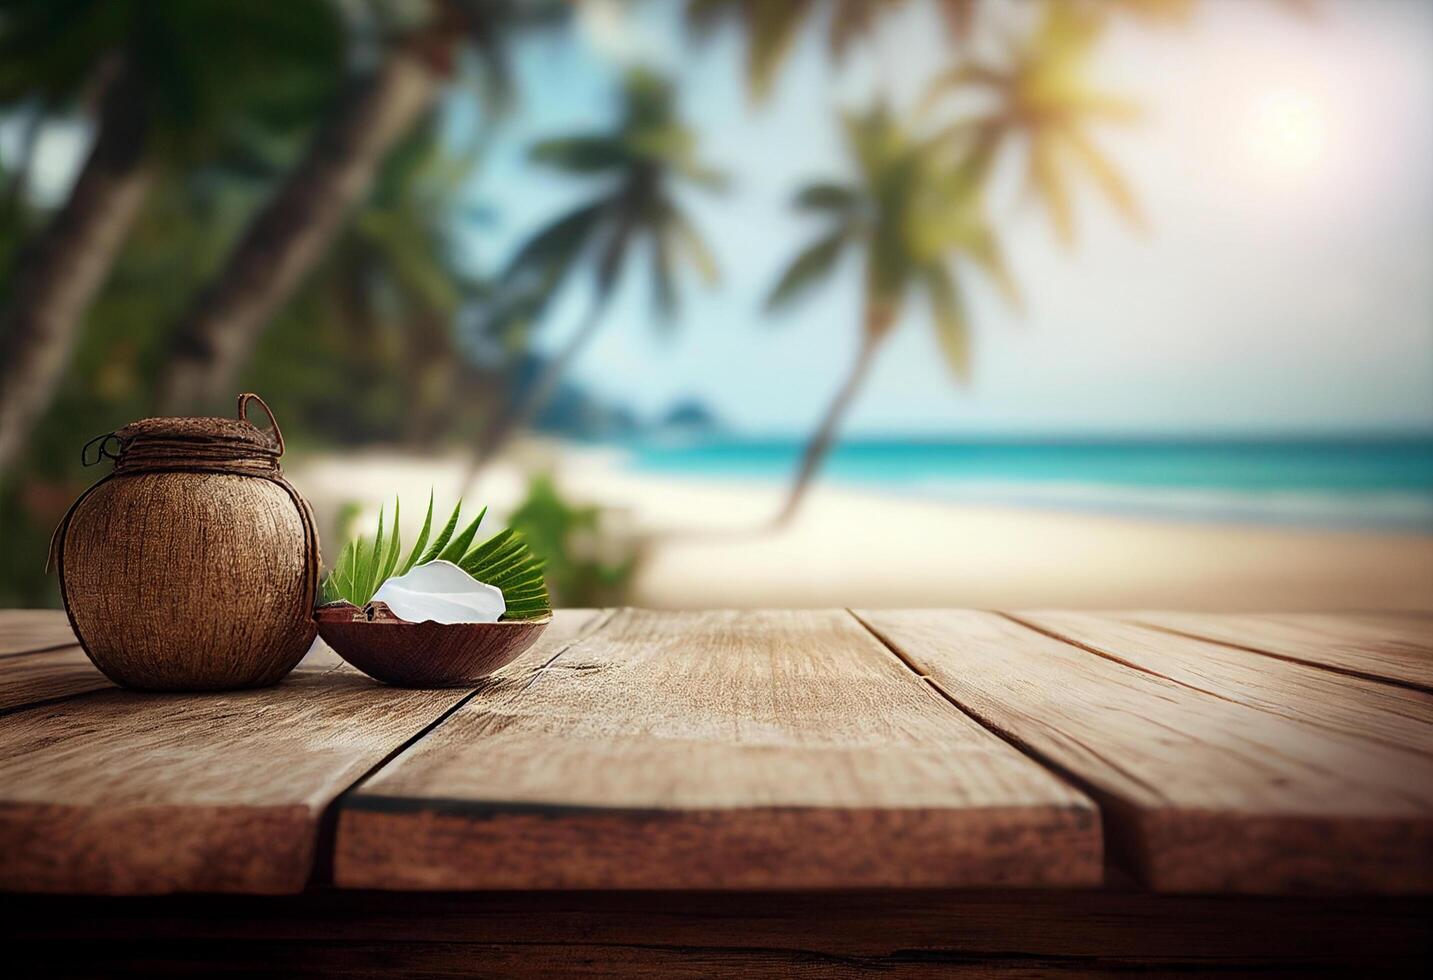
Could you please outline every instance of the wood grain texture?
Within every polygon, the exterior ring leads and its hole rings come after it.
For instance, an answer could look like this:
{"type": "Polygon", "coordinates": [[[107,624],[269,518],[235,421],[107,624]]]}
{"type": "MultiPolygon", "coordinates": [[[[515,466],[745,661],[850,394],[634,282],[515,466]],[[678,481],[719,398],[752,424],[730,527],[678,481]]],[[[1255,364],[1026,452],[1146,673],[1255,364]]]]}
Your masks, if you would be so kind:
{"type": "MultiPolygon", "coordinates": [[[[843,611],[656,613],[627,610],[567,650],[526,684],[495,687],[477,697],[342,801],[335,850],[335,882],[348,888],[733,888],[1096,884],[1101,874],[1100,822],[1086,799],[940,699],[843,611]]],[[[541,659],[530,655],[512,665],[532,669],[541,659]]]]}
{"type": "MultiPolygon", "coordinates": [[[[151,894],[182,891],[283,893],[301,890],[311,875],[321,812],[340,793],[467,695],[464,691],[408,691],[380,686],[322,650],[309,669],[299,670],[273,689],[201,695],[141,694],[116,690],[14,713],[5,718],[0,754],[0,890],[110,894],[151,894]]],[[[578,633],[593,614],[560,615],[542,642],[560,644],[578,633]]]]}
{"type": "MultiPolygon", "coordinates": [[[[99,671],[78,645],[0,658],[0,716],[92,692],[115,689],[114,683],[99,671]]],[[[299,671],[328,670],[342,663],[342,659],[323,643],[316,643],[295,669],[299,671]]]]}
{"type": "Polygon", "coordinates": [[[1294,660],[1353,675],[1383,680],[1433,693],[1433,618],[1414,614],[1403,616],[1365,616],[1322,614],[1247,615],[1216,615],[1170,612],[1137,612],[1125,614],[1125,618],[1182,634],[1208,639],[1275,657],[1294,660]]]}
{"type": "Polygon", "coordinates": [[[0,715],[37,703],[48,702],[94,691],[114,688],[113,683],[96,669],[80,647],[76,646],[0,658],[0,715]]]}
{"type": "Polygon", "coordinates": [[[44,609],[0,609],[0,657],[73,645],[78,643],[63,611],[44,609]]]}
{"type": "Polygon", "coordinates": [[[1193,689],[1344,735],[1365,738],[1415,754],[1426,761],[1433,757],[1433,695],[1324,669],[1299,662],[1270,658],[1241,649],[1183,636],[1099,614],[1057,611],[1021,611],[1008,614],[1020,622],[1117,661],[1162,676],[1193,689]]]}
{"type": "Polygon", "coordinates": [[[212,896],[135,900],[101,900],[29,896],[0,911],[15,937],[7,946],[9,957],[69,976],[244,975],[371,976],[661,977],[902,977],[1255,975],[1261,977],[1356,976],[1422,976],[1433,947],[1433,906],[1428,899],[1290,899],[1165,896],[1118,890],[800,892],[796,893],[548,892],[413,893],[325,890],[292,897],[212,896]]]}
{"type": "Polygon", "coordinates": [[[1039,757],[1079,779],[1101,801],[1109,847],[1147,885],[1159,891],[1273,893],[1312,891],[1415,892],[1433,890],[1433,769],[1426,757],[1262,709],[1107,659],[991,613],[928,610],[860,612],[859,616],[957,703],[1039,757]]]}

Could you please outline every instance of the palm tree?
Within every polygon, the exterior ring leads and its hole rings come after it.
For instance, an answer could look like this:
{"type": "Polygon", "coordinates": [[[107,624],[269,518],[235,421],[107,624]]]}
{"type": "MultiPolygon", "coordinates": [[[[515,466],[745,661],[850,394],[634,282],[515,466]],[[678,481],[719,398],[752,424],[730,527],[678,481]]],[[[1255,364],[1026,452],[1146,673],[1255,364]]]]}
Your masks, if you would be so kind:
{"type": "Polygon", "coordinates": [[[1088,79],[1095,48],[1111,10],[1123,10],[1145,18],[1172,17],[1187,11],[1189,5],[1179,0],[1124,0],[1119,7],[1081,3],[1076,0],[1046,0],[1038,25],[1029,35],[1013,43],[999,63],[970,57],[933,80],[927,92],[927,105],[946,93],[982,91],[994,96],[988,110],[958,120],[944,135],[964,153],[970,165],[985,172],[1004,145],[1017,144],[1024,152],[1028,187],[1047,213],[1061,241],[1072,244],[1075,235],[1070,183],[1076,174],[1090,178],[1121,215],[1138,227],[1144,221],[1129,183],[1095,143],[1089,131],[1093,125],[1106,122],[1126,123],[1137,119],[1140,110],[1134,102],[1096,88],[1088,79]]]}
{"type": "Polygon", "coordinates": [[[677,308],[676,265],[685,260],[709,283],[719,275],[711,252],[674,197],[674,185],[680,181],[711,190],[721,189],[725,178],[699,161],[695,133],[678,119],[671,85],[650,72],[640,69],[629,72],[624,81],[622,118],[616,131],[557,138],[538,143],[530,153],[534,161],[575,177],[606,179],[604,190],[532,236],[515,254],[500,277],[503,292],[510,297],[541,297],[538,305],[528,304],[527,314],[540,314],[555,291],[592,259],[594,298],[582,324],[538,376],[494,421],[480,440],[469,477],[507,442],[513,433],[533,420],[599,327],[609,298],[634,249],[645,246],[651,258],[651,279],[660,323],[671,323],[677,308]]]}
{"type": "MultiPolygon", "coordinates": [[[[815,23],[824,28],[826,49],[832,63],[841,64],[857,40],[872,35],[880,18],[906,5],[908,0],[690,0],[685,12],[688,29],[699,38],[709,37],[722,22],[735,22],[746,39],[746,71],[749,94],[759,101],[770,96],[776,76],[804,28],[815,23]]],[[[969,37],[978,0],[933,0],[952,39],[960,43],[969,37]]]]}
{"type": "Polygon", "coordinates": [[[795,206],[826,219],[824,231],[793,260],[768,297],[768,310],[781,310],[832,274],[848,248],[862,252],[864,292],[861,342],[849,374],[838,389],[804,451],[794,483],[774,523],[783,525],[795,514],[835,440],[846,413],[857,396],[881,346],[899,320],[909,296],[919,291],[927,297],[940,349],[957,382],[967,380],[970,367],[968,329],[957,266],[969,263],[994,278],[1012,302],[1019,302],[998,243],[984,215],[981,177],[967,167],[953,166],[942,140],[916,140],[883,104],[863,114],[844,117],[847,151],[855,164],[856,178],[853,183],[815,183],[798,192],[795,206]]]}
{"type": "Polygon", "coordinates": [[[506,48],[515,31],[551,24],[565,12],[560,0],[434,0],[422,6],[429,15],[412,25],[403,19],[413,5],[396,0],[371,6],[399,23],[395,27],[379,24],[384,57],[376,69],[352,80],[317,133],[306,155],[253,218],[209,286],[196,297],[175,332],[171,360],[160,384],[160,405],[172,411],[197,404],[228,389],[272,317],[324,255],[350,211],[363,200],[385,156],[431,109],[444,83],[470,51],[484,79],[493,109],[504,100],[508,87],[506,48]]]}
{"type": "Polygon", "coordinates": [[[190,3],[185,0],[5,0],[0,6],[0,103],[28,102],[51,108],[93,105],[95,142],[67,198],[19,258],[0,319],[4,364],[0,372],[0,467],[8,467],[19,456],[37,419],[47,410],[74,346],[79,322],[106,277],[164,163],[205,156],[217,136],[239,125],[263,125],[253,111],[274,93],[312,93],[323,88],[338,69],[340,32],[331,6],[323,0],[296,0],[281,4],[255,4],[242,0],[190,3]]]}

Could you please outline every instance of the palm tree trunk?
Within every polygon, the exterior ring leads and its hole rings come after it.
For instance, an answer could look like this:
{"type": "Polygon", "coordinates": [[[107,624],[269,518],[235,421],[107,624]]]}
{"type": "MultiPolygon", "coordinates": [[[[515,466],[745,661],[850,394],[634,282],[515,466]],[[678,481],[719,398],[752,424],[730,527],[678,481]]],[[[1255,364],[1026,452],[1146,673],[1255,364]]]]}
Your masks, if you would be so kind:
{"type": "Polygon", "coordinates": [[[0,348],[5,353],[0,373],[0,470],[16,463],[34,426],[49,406],[72,353],[82,317],[107,276],[137,216],[156,174],[147,156],[148,118],[134,73],[124,65],[115,70],[101,91],[95,143],[66,202],[19,260],[9,300],[0,316],[0,348]]]}
{"type": "Polygon", "coordinates": [[[414,52],[401,47],[371,76],[352,84],[316,137],[306,156],[252,221],[229,254],[221,271],[191,306],[176,335],[171,361],[160,384],[160,406],[173,413],[223,396],[249,356],[270,319],[324,253],[351,207],[367,192],[377,168],[391,147],[433,104],[440,84],[432,69],[414,52]]]}
{"type": "Polygon", "coordinates": [[[479,440],[477,448],[470,462],[461,485],[466,490],[483,467],[501,451],[518,431],[531,425],[552,397],[573,363],[597,332],[605,305],[604,299],[597,298],[579,328],[558,353],[546,363],[533,384],[500,415],[479,440]]]}
{"type": "Polygon", "coordinates": [[[792,520],[807,494],[814,479],[834,444],[845,416],[869,373],[883,333],[869,330],[863,334],[863,339],[850,373],[835,395],[818,427],[805,448],[797,474],[782,508],[772,522],[773,527],[783,527],[792,520]]]}

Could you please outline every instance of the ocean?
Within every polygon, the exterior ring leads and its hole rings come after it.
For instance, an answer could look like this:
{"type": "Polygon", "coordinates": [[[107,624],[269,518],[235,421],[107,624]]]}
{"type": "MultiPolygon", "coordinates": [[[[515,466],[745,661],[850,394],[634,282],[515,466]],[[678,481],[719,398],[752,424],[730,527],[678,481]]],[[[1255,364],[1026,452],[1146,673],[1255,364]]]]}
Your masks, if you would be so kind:
{"type": "MultiPolygon", "coordinates": [[[[820,478],[834,484],[955,502],[1094,511],[1196,521],[1376,529],[1433,533],[1433,437],[1344,439],[965,441],[922,439],[857,439],[844,442],[831,455],[820,478]]],[[[635,468],[664,474],[777,481],[791,478],[803,445],[797,440],[719,438],[687,441],[647,442],[629,446],[635,468]]]]}

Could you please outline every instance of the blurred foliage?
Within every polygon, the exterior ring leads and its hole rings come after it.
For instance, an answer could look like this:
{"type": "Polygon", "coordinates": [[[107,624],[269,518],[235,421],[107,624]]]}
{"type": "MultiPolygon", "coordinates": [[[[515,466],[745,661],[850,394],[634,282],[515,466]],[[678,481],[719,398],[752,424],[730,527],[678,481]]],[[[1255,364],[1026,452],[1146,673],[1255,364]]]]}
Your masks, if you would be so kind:
{"type": "Polygon", "coordinates": [[[823,182],[807,186],[796,195],[795,207],[823,218],[827,226],[813,243],[796,256],[767,299],[768,309],[779,310],[830,277],[847,246],[862,250],[865,290],[863,328],[869,343],[880,341],[897,321],[910,291],[920,288],[928,298],[942,351],[954,375],[963,382],[969,375],[968,328],[959,284],[953,269],[956,260],[967,260],[993,277],[1013,299],[1015,290],[997,240],[985,215],[980,179],[968,169],[946,165],[939,142],[915,139],[886,106],[879,105],[866,113],[847,115],[844,126],[848,151],[858,178],[852,183],[823,182]]]}
{"type": "Polygon", "coordinates": [[[594,608],[623,602],[628,584],[639,566],[640,552],[639,545],[604,525],[613,516],[598,506],[575,504],[563,498],[550,474],[537,474],[531,478],[525,500],[509,517],[510,526],[520,532],[535,554],[545,562],[545,573],[554,604],[594,608]]]}
{"type": "MultiPolygon", "coordinates": [[[[1138,120],[1140,109],[1134,101],[1096,88],[1091,81],[1094,49],[1104,30],[1111,6],[1058,3],[1046,5],[1035,29],[1012,44],[1000,61],[977,58],[964,59],[931,81],[926,98],[928,105],[944,95],[984,92],[994,97],[987,110],[958,120],[943,133],[963,167],[985,177],[997,152],[1008,143],[1018,143],[1025,157],[1028,190],[1040,201],[1062,242],[1074,242],[1071,179],[1076,172],[1090,178],[1114,208],[1135,226],[1144,222],[1129,182],[1095,144],[1088,130],[1096,123],[1126,124],[1138,120]]],[[[1179,4],[1131,4],[1132,10],[1150,17],[1179,4]]]]}
{"type": "MultiPolygon", "coordinates": [[[[557,382],[598,322],[621,274],[645,259],[659,328],[675,322],[683,270],[714,282],[717,260],[680,203],[685,189],[724,189],[726,181],[699,153],[700,129],[682,118],[674,84],[645,69],[624,76],[612,125],[536,143],[529,160],[595,189],[491,268],[480,267],[453,242],[454,229],[480,227],[487,212],[471,198],[481,167],[481,141],[457,146],[442,121],[455,96],[479,95],[480,141],[521,76],[511,69],[518,30],[567,22],[561,0],[0,0],[0,113],[21,135],[0,176],[0,303],[7,297],[18,251],[53,212],[25,186],[40,128],[85,116],[107,72],[135,70],[160,174],[106,283],[84,320],[73,359],[20,467],[0,476],[0,605],[54,602],[54,585],[40,576],[49,530],[94,474],[80,468],[77,448],[92,436],[154,411],[154,385],[171,354],[171,333],[191,298],[211,281],[246,224],[294,168],[356,65],[371,65],[399,44],[416,51],[444,79],[450,99],[398,142],[374,176],[361,205],[264,332],[242,377],[242,387],[268,392],[296,449],[384,443],[431,450],[447,441],[481,445],[500,421],[597,419],[592,431],[633,431],[637,422],[557,382]],[[587,275],[595,290],[586,321],[568,346],[552,357],[536,354],[531,337],[559,290],[587,275]]],[[[880,99],[842,114],[848,171],[804,187],[794,200],[798,214],[821,225],[774,285],[767,306],[778,310],[830,279],[845,255],[859,254],[865,293],[858,326],[867,339],[864,362],[915,297],[924,302],[956,378],[970,372],[969,332],[962,296],[970,270],[993,280],[1012,303],[1020,298],[996,237],[1004,216],[988,214],[985,184],[997,155],[1019,154],[1032,192],[1062,239],[1073,238],[1072,182],[1087,179],[1126,217],[1139,218],[1132,189],[1091,139],[1094,125],[1132,119],[1135,106],[1089,82],[1099,39],[1113,20],[1179,24],[1194,0],[1051,0],[1023,5],[967,0],[686,0],[685,21],[697,41],[731,27],[742,34],[750,94],[766,96],[805,31],[839,64],[894,12],[928,3],[948,33],[950,56],[917,112],[900,116],[880,99]],[[956,111],[972,93],[985,95],[975,112],[956,111]]],[[[564,501],[550,477],[538,476],[514,519],[548,562],[553,592],[565,603],[617,602],[639,559],[600,509],[564,501]]],[[[807,456],[813,473],[862,381],[863,362],[841,386],[807,456]]]]}
{"type": "MultiPolygon", "coordinates": [[[[651,280],[659,324],[669,324],[677,309],[676,267],[685,261],[710,285],[719,275],[712,251],[674,197],[681,182],[712,191],[725,187],[725,176],[698,159],[696,131],[678,118],[671,83],[644,69],[628,72],[622,86],[622,113],[616,131],[588,133],[542,140],[532,147],[530,157],[535,164],[602,186],[602,192],[562,215],[521,244],[499,278],[505,290],[545,302],[579,269],[592,268],[595,288],[594,307],[599,310],[606,303],[629,256],[645,245],[651,258],[651,280]]],[[[528,310],[529,316],[540,316],[542,306],[528,310]]]]}
{"type": "Polygon", "coordinates": [[[0,0],[0,105],[28,102],[53,110],[73,108],[93,92],[102,74],[125,70],[135,76],[145,115],[154,123],[159,147],[178,160],[192,162],[231,152],[271,129],[285,130],[312,118],[332,93],[342,73],[346,37],[337,6],[324,0],[285,0],[279,4],[239,0],[0,0]]]}
{"type": "Polygon", "coordinates": [[[500,275],[487,333],[497,335],[506,349],[527,347],[526,338],[513,336],[539,321],[554,296],[582,269],[592,268],[594,294],[585,320],[531,382],[517,389],[508,407],[484,430],[469,468],[469,482],[483,464],[499,452],[516,430],[530,426],[556,394],[573,362],[600,327],[604,311],[631,256],[643,249],[649,257],[656,326],[669,329],[678,313],[677,268],[685,262],[711,285],[719,276],[714,254],[676,200],[680,183],[708,190],[724,189],[726,178],[699,158],[697,131],[679,119],[673,85],[646,69],[628,70],[621,89],[621,114],[614,132],[592,132],[543,140],[531,148],[531,161],[581,180],[598,183],[603,190],[532,235],[517,250],[500,275]]]}

